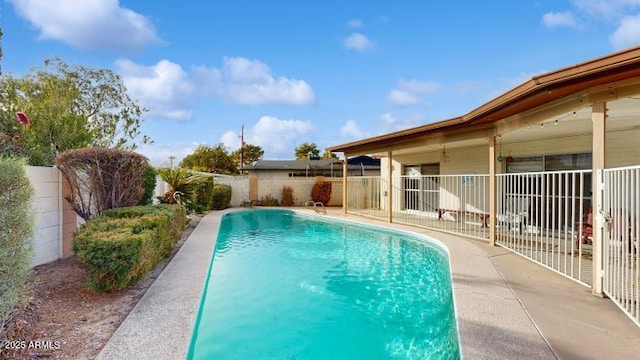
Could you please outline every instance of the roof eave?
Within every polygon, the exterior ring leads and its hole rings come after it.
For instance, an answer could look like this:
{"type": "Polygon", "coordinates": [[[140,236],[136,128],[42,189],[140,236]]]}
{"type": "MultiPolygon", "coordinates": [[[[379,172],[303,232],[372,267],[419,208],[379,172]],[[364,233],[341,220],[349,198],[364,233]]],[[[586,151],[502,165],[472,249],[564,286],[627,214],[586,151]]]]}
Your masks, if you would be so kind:
{"type": "MultiPolygon", "coordinates": [[[[330,147],[327,151],[345,152],[377,146],[383,147],[394,140],[421,136],[439,129],[463,126],[479,121],[490,122],[501,120],[505,116],[492,118],[491,115],[509,107],[540,95],[551,88],[585,79],[585,83],[591,77],[600,73],[604,74],[629,65],[635,65],[640,66],[640,45],[605,56],[536,76],[486,103],[472,110],[463,116],[386,134],[330,147]]],[[[537,104],[534,100],[530,104],[537,104]]]]}

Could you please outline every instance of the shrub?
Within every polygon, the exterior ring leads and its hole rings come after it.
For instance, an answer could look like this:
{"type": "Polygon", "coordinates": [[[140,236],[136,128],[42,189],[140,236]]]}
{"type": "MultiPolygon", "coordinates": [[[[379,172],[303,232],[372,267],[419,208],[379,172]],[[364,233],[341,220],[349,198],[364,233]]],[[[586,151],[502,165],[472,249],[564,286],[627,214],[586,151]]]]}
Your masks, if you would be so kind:
{"type": "Polygon", "coordinates": [[[103,213],[103,217],[114,218],[133,218],[142,217],[159,214],[163,214],[165,216],[165,220],[169,226],[170,236],[172,240],[171,246],[172,248],[181,235],[186,223],[186,209],[181,205],[172,205],[162,204],[160,205],[154,205],[127,207],[108,210],[103,213]]]}
{"type": "Polygon", "coordinates": [[[164,182],[166,182],[169,186],[168,190],[163,196],[162,202],[170,204],[180,203],[186,207],[189,211],[193,211],[193,204],[196,200],[197,192],[201,185],[205,182],[210,181],[209,177],[184,168],[178,168],[174,169],[168,168],[158,169],[158,174],[164,182]]]}
{"type": "Polygon", "coordinates": [[[89,275],[87,284],[89,288],[99,292],[119,290],[141,279],[163,258],[169,254],[181,235],[185,222],[185,210],[183,206],[177,205],[161,205],[159,206],[139,206],[110,210],[84,224],[74,235],[73,248],[77,259],[88,269],[89,275]]]}
{"type": "Polygon", "coordinates": [[[144,193],[143,182],[143,174],[149,163],[146,157],[134,152],[116,149],[95,147],[91,148],[75,149],[66,151],[56,158],[56,165],[70,184],[70,194],[67,199],[77,214],[87,220],[99,215],[105,210],[119,207],[132,206],[139,202],[144,193]]]}
{"type": "Polygon", "coordinates": [[[153,201],[153,195],[155,190],[156,184],[156,176],[157,176],[155,168],[148,164],[142,175],[143,179],[143,187],[144,191],[141,200],[135,205],[151,205],[153,201]]]}
{"type": "Polygon", "coordinates": [[[213,204],[214,184],[213,179],[206,179],[209,180],[202,183],[198,186],[196,190],[195,197],[191,210],[197,213],[202,213],[207,211],[213,209],[213,204]]]}
{"type": "Polygon", "coordinates": [[[216,210],[221,210],[230,207],[231,198],[232,190],[231,186],[222,184],[215,184],[213,188],[212,201],[212,205],[211,209],[216,210]]]}
{"type": "Polygon", "coordinates": [[[294,202],[293,190],[291,187],[285,186],[284,186],[282,190],[282,205],[285,206],[293,206],[294,202]]]}
{"type": "Polygon", "coordinates": [[[266,195],[262,197],[263,198],[259,201],[259,205],[262,206],[279,206],[279,204],[278,200],[270,195],[266,195]]]}
{"type": "Polygon", "coordinates": [[[318,181],[314,185],[312,189],[311,197],[314,202],[321,202],[326,207],[331,197],[331,192],[332,186],[331,182],[318,181]]]}
{"type": "Polygon", "coordinates": [[[26,161],[17,158],[0,156],[0,208],[0,335],[6,323],[13,317],[15,308],[23,298],[25,287],[26,278],[30,271],[30,263],[32,254],[31,239],[34,221],[34,213],[31,208],[31,202],[33,194],[33,190],[27,177],[24,166],[26,161]]]}

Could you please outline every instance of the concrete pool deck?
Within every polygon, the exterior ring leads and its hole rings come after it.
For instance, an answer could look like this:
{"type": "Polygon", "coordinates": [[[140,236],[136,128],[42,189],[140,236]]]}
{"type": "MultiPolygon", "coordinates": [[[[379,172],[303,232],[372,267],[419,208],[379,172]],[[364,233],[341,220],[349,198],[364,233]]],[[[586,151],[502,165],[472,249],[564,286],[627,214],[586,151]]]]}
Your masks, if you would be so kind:
{"type": "MultiPolygon", "coordinates": [[[[464,358],[472,359],[640,359],[640,329],[610,301],[592,296],[588,288],[548,270],[502,248],[489,246],[482,242],[414,227],[386,223],[353,215],[343,215],[339,209],[330,209],[328,216],[419,233],[439,240],[449,248],[458,322],[464,358]]],[[[114,334],[99,355],[98,359],[181,359],[186,355],[209,263],[222,216],[232,210],[211,212],[203,218],[188,239],[114,334]]],[[[308,214],[309,210],[297,209],[308,214]]]]}

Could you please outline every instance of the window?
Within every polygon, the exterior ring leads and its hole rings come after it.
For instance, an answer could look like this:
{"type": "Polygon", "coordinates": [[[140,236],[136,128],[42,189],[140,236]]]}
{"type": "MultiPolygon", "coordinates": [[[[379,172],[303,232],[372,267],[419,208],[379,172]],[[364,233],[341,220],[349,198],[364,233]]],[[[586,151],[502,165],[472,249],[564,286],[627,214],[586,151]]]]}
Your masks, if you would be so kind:
{"type": "Polygon", "coordinates": [[[438,206],[439,187],[438,183],[439,179],[437,175],[439,175],[439,163],[431,163],[433,164],[405,165],[404,168],[403,186],[404,192],[404,208],[408,210],[429,211],[434,211],[438,206]]]}
{"type": "Polygon", "coordinates": [[[506,173],[512,173],[530,172],[551,171],[574,170],[582,170],[591,169],[592,165],[592,154],[588,153],[582,153],[578,154],[571,154],[549,155],[531,156],[515,157],[506,163],[506,173]]]}

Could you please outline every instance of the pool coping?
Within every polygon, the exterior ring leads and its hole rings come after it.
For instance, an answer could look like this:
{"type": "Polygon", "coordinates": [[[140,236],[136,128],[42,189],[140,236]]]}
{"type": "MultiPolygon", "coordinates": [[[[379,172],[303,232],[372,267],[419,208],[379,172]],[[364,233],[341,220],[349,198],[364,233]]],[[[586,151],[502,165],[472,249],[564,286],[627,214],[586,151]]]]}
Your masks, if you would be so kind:
{"type": "MultiPolygon", "coordinates": [[[[536,297],[518,296],[521,279],[517,279],[517,269],[528,266],[541,268],[503,249],[489,246],[481,242],[452,235],[404,225],[390,224],[354,215],[345,215],[337,209],[331,209],[327,215],[319,215],[382,227],[393,228],[434,238],[447,247],[450,255],[456,313],[464,358],[508,358],[551,359],[562,358],[565,353],[573,355],[580,354],[580,349],[571,347],[569,352],[559,352],[534,320],[527,306],[537,312],[536,297]],[[512,270],[503,275],[504,270],[512,270]]],[[[159,359],[172,359],[185,358],[188,348],[221,219],[226,213],[247,209],[229,209],[221,211],[212,212],[204,216],[185,243],[120,326],[99,354],[98,359],[148,358],[159,359]]],[[[528,268],[527,274],[536,272],[536,268],[528,268]]],[[[292,209],[308,214],[310,210],[292,209]]],[[[560,281],[571,282],[568,278],[560,281]]],[[[546,289],[539,289],[543,294],[546,289]]]]}

